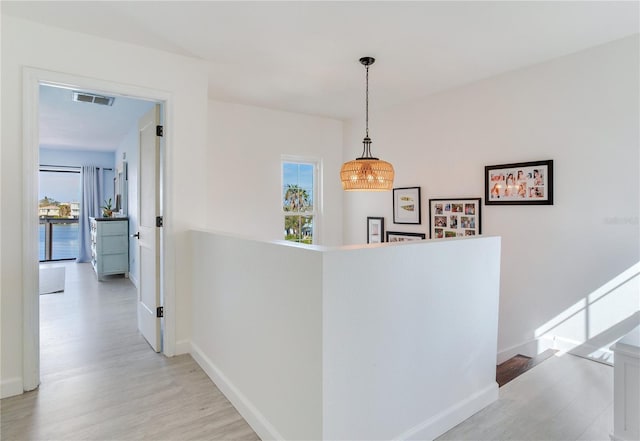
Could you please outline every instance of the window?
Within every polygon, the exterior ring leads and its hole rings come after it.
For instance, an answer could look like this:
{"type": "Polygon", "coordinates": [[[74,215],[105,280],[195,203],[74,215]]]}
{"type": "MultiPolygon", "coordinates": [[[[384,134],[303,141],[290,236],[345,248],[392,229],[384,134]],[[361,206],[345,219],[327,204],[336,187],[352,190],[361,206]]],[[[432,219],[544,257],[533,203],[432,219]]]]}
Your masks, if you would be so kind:
{"type": "Polygon", "coordinates": [[[41,166],[39,174],[39,204],[38,208],[39,222],[39,261],[76,259],[78,250],[79,229],[78,220],[80,208],[80,192],[81,186],[79,169],[74,167],[51,167],[41,166]]]}
{"type": "Polygon", "coordinates": [[[291,241],[308,244],[313,244],[318,221],[317,200],[317,163],[313,161],[283,160],[282,165],[282,206],[284,217],[284,238],[291,241]]]}

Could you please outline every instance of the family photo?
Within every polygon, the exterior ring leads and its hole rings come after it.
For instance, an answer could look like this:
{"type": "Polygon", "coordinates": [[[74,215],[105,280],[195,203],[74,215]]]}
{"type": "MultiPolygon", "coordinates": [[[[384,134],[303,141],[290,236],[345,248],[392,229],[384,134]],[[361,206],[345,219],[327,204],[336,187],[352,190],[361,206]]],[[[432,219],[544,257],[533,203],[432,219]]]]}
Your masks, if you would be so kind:
{"type": "Polygon", "coordinates": [[[485,188],[486,204],[493,204],[504,203],[511,204],[527,203],[540,204],[552,204],[552,191],[553,161],[545,161],[489,166],[485,167],[485,188]]]}

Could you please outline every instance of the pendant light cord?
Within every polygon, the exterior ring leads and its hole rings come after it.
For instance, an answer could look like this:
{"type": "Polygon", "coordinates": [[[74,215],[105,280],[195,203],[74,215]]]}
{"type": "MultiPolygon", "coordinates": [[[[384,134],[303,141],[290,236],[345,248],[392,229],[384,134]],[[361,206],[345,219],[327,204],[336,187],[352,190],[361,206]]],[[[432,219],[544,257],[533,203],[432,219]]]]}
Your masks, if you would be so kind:
{"type": "Polygon", "coordinates": [[[376,60],[371,57],[364,57],[359,60],[365,66],[366,72],[366,77],[365,100],[365,123],[366,131],[365,137],[363,140],[363,151],[362,156],[358,159],[377,159],[372,156],[371,151],[371,140],[369,137],[369,72],[369,68],[372,63],[376,60]]]}
{"type": "Polygon", "coordinates": [[[369,135],[368,123],[369,117],[369,67],[367,64],[366,69],[366,136],[368,139],[369,135]]]}

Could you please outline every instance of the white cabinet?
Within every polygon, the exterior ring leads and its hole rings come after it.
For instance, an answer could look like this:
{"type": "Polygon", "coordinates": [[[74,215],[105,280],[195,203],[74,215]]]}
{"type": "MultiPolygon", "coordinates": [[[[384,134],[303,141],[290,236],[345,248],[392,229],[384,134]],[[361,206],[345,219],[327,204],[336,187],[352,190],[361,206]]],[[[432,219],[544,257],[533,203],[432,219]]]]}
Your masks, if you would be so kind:
{"type": "Polygon", "coordinates": [[[90,218],[91,234],[91,239],[92,265],[97,275],[98,280],[102,280],[104,275],[121,274],[127,275],[129,268],[129,254],[128,218],[90,218]]]}

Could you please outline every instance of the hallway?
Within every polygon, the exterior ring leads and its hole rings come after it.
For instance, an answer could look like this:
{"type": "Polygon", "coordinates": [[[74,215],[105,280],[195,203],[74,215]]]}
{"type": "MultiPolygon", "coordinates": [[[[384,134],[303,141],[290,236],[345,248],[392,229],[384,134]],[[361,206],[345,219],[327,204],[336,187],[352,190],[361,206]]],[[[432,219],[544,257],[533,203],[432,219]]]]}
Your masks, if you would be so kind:
{"type": "MultiPolygon", "coordinates": [[[[47,264],[66,267],[65,293],[41,295],[41,385],[38,390],[1,400],[1,440],[9,440],[194,440],[256,440],[260,439],[189,355],[167,358],[152,351],[136,328],[136,289],[128,279],[117,276],[98,284],[90,264],[58,263],[47,264]]],[[[439,440],[608,440],[613,427],[613,383],[612,367],[574,356],[558,354],[501,387],[499,400],[441,436],[439,440]]]]}
{"type": "Polygon", "coordinates": [[[69,440],[196,439],[255,440],[260,439],[189,355],[167,358],[153,351],[138,331],[136,321],[136,289],[128,279],[116,276],[98,284],[90,264],[58,263],[49,266],[66,266],[65,292],[40,296],[41,384],[38,390],[1,400],[2,420],[0,438],[4,440],[29,440],[50,439],[69,440]]]}

